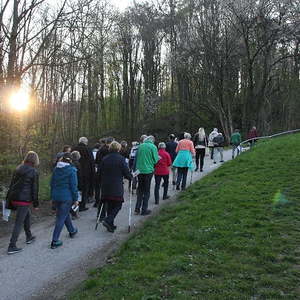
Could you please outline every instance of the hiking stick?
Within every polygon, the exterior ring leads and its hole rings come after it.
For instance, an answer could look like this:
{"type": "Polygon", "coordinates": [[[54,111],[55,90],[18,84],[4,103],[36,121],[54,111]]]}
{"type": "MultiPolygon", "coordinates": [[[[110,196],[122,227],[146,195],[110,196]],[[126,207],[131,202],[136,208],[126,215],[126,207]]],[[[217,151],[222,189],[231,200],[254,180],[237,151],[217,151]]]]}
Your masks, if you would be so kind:
{"type": "Polygon", "coordinates": [[[100,203],[101,206],[100,209],[98,209],[99,214],[98,215],[95,227],[95,229],[96,231],[100,222],[101,215],[104,205],[104,203],[100,203]]]}
{"type": "Polygon", "coordinates": [[[191,171],[191,175],[190,184],[192,184],[193,175],[193,171],[191,171]]]}
{"type": "Polygon", "coordinates": [[[131,229],[131,225],[132,209],[131,210],[132,202],[132,184],[130,184],[129,193],[129,213],[128,228],[128,233],[130,233],[131,229]]]}

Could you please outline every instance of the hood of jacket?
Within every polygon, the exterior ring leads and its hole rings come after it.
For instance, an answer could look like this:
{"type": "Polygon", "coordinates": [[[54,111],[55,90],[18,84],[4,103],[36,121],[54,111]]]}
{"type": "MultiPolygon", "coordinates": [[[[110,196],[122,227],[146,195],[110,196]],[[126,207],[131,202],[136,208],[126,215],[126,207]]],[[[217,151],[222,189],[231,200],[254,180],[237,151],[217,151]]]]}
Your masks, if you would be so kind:
{"type": "Polygon", "coordinates": [[[73,171],[77,169],[76,168],[68,163],[63,162],[59,162],[56,167],[54,171],[55,175],[55,177],[58,181],[62,181],[69,177],[72,172],[75,172],[73,171]]]}

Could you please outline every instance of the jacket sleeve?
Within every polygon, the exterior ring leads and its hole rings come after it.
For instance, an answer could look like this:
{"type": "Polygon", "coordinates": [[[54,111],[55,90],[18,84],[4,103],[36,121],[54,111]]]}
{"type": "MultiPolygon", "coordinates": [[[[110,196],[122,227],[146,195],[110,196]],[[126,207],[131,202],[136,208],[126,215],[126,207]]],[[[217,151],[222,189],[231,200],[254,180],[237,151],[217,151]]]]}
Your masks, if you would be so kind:
{"type": "Polygon", "coordinates": [[[179,151],[179,141],[177,144],[176,150],[175,150],[177,154],[179,151]]]}
{"type": "Polygon", "coordinates": [[[195,155],[195,149],[193,144],[191,141],[190,146],[190,150],[193,155],[195,155]]]}
{"type": "Polygon", "coordinates": [[[39,176],[37,171],[35,169],[32,181],[32,197],[33,207],[35,207],[35,208],[39,206],[38,194],[39,192],[39,176]]]}
{"type": "Polygon", "coordinates": [[[157,164],[157,163],[159,160],[158,150],[157,150],[156,146],[154,146],[152,151],[153,155],[153,161],[154,165],[157,164]]]}
{"type": "Polygon", "coordinates": [[[129,180],[132,180],[132,174],[131,176],[130,171],[127,164],[126,163],[125,158],[123,158],[121,162],[121,166],[122,172],[123,177],[124,177],[129,180]]]}
{"type": "Polygon", "coordinates": [[[133,166],[132,171],[135,172],[137,168],[137,164],[138,152],[139,152],[137,148],[136,154],[134,158],[133,166]]]}
{"type": "Polygon", "coordinates": [[[78,199],[78,186],[77,188],[78,184],[77,175],[77,169],[76,171],[75,167],[71,173],[70,178],[70,188],[72,195],[73,202],[76,202],[78,199]]]}

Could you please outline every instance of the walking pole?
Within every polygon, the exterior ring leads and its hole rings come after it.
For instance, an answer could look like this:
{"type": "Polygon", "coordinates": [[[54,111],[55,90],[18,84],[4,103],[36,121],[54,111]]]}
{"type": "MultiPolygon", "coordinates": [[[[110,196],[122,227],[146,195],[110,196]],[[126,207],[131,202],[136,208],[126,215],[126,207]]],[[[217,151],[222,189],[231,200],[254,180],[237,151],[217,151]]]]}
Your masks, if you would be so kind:
{"type": "Polygon", "coordinates": [[[132,204],[132,184],[130,184],[129,193],[129,216],[128,225],[129,223],[128,228],[128,233],[130,233],[131,229],[131,224],[132,210],[132,206],[131,208],[132,204]]]}
{"type": "Polygon", "coordinates": [[[190,184],[192,184],[193,175],[193,171],[191,169],[191,175],[190,184]]]}
{"type": "Polygon", "coordinates": [[[100,219],[101,215],[104,205],[104,203],[100,203],[101,207],[100,205],[100,209],[98,209],[99,214],[98,215],[95,227],[95,229],[96,231],[100,222],[100,219]]]}

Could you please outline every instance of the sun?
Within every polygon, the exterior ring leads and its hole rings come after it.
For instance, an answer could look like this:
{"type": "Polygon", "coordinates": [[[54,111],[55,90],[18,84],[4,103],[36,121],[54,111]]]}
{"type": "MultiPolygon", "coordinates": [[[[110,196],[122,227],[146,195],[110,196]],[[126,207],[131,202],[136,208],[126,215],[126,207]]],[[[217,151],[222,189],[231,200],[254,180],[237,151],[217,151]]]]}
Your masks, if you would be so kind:
{"type": "Polygon", "coordinates": [[[24,111],[28,109],[30,102],[30,98],[29,93],[27,90],[20,88],[20,89],[12,93],[9,100],[10,100],[10,105],[12,109],[19,111],[24,111]]]}

